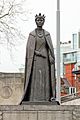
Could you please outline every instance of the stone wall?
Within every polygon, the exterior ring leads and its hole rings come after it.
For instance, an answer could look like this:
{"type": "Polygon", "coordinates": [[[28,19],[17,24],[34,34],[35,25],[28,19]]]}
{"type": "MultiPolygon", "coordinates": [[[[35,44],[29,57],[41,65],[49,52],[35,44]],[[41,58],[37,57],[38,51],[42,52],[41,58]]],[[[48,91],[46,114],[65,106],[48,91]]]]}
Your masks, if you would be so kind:
{"type": "Polygon", "coordinates": [[[24,81],[24,75],[21,73],[0,73],[0,105],[18,105],[21,99],[23,93],[24,81]]]}
{"type": "Polygon", "coordinates": [[[80,106],[60,106],[56,105],[58,106],[54,105],[20,105],[18,106],[0,106],[0,120],[80,120],[80,106]]]}

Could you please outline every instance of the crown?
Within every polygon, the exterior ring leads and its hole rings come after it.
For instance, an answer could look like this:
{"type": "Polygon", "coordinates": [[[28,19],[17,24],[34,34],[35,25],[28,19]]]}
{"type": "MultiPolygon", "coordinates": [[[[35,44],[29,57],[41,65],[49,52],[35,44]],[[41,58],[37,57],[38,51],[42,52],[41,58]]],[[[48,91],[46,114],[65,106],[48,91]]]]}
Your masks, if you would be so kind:
{"type": "Polygon", "coordinates": [[[43,18],[45,21],[45,18],[44,13],[42,16],[41,14],[40,12],[38,16],[36,13],[35,20],[38,18],[43,18]]]}

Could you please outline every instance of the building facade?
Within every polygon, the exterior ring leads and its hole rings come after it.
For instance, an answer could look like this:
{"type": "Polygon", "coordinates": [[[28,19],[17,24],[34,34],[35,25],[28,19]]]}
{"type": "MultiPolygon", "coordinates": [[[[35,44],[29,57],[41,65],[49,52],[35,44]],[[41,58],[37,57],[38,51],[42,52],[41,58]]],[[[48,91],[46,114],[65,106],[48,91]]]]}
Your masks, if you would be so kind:
{"type": "MultiPolygon", "coordinates": [[[[68,88],[66,89],[65,87],[65,91],[67,91],[63,94],[62,92],[62,95],[66,94],[70,94],[75,93],[80,91],[80,72],[79,74],[80,66],[80,32],[77,33],[73,34],[72,35],[72,40],[67,42],[63,43],[60,44],[60,51],[61,49],[60,54],[61,58],[60,63],[61,70],[60,75],[61,73],[61,78],[62,78],[68,81],[70,85],[66,87],[68,88]],[[78,74],[76,74],[76,71],[78,71],[78,74]]],[[[63,88],[62,89],[63,91],[63,88]]]]}

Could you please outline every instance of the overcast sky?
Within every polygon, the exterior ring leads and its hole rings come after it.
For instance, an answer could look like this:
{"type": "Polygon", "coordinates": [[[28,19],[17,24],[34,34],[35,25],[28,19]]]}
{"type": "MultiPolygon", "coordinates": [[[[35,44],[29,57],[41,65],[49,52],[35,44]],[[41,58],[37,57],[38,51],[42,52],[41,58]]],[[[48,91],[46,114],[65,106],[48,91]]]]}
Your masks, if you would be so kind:
{"type": "MultiPolygon", "coordinates": [[[[60,6],[61,22],[61,41],[67,41],[72,39],[72,33],[77,32],[80,28],[80,13],[79,15],[80,9],[80,0],[60,0],[60,6]]],[[[46,19],[45,23],[44,28],[50,32],[52,37],[53,42],[55,45],[56,39],[56,16],[57,4],[57,0],[26,0],[26,2],[25,6],[27,10],[28,8],[32,10],[32,14],[30,15],[28,23],[28,27],[30,27],[28,31],[32,30],[32,28],[33,30],[35,26],[33,25],[35,25],[34,20],[34,16],[35,14],[40,12],[45,14],[46,15],[46,19]]],[[[26,32],[27,34],[27,31],[26,32]]]]}
{"type": "MultiPolygon", "coordinates": [[[[18,67],[21,65],[19,64],[24,64],[25,60],[25,52],[26,48],[27,38],[29,34],[29,32],[30,32],[35,29],[36,25],[35,26],[35,21],[34,16],[39,13],[45,14],[46,18],[44,26],[44,30],[45,29],[50,32],[54,48],[56,45],[56,16],[57,4],[57,0],[26,0],[25,5],[24,3],[24,8],[30,12],[32,13],[30,14],[28,14],[27,19],[28,21],[21,24],[21,27],[20,25],[22,32],[23,30],[23,34],[27,37],[26,38],[25,42],[21,45],[17,47],[17,52],[13,51],[13,60],[11,64],[13,64],[18,67]]],[[[60,9],[61,25],[60,23],[61,29],[60,28],[61,32],[61,40],[62,42],[71,40],[72,38],[72,33],[77,33],[80,29],[80,13],[79,15],[80,9],[80,0],[60,0],[60,9]]],[[[4,52],[3,58],[1,55],[1,61],[3,61],[3,64],[1,70],[5,67],[6,64],[8,67],[8,64],[11,58],[10,59],[10,55],[8,58],[5,59],[9,59],[8,60],[7,64],[4,57],[6,53],[4,52]]],[[[11,69],[10,67],[9,71],[11,69]]],[[[7,71],[7,66],[6,69],[7,71]]],[[[3,55],[3,52],[2,53],[3,55]]]]}

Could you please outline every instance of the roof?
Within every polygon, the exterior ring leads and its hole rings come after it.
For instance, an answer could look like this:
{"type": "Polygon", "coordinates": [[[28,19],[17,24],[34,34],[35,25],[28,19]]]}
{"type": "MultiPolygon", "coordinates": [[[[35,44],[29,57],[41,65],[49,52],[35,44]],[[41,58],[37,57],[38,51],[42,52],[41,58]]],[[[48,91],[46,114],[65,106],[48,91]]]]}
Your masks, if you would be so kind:
{"type": "Polygon", "coordinates": [[[64,78],[61,78],[61,80],[63,83],[65,87],[71,87],[70,83],[69,83],[68,79],[64,78]]]}

